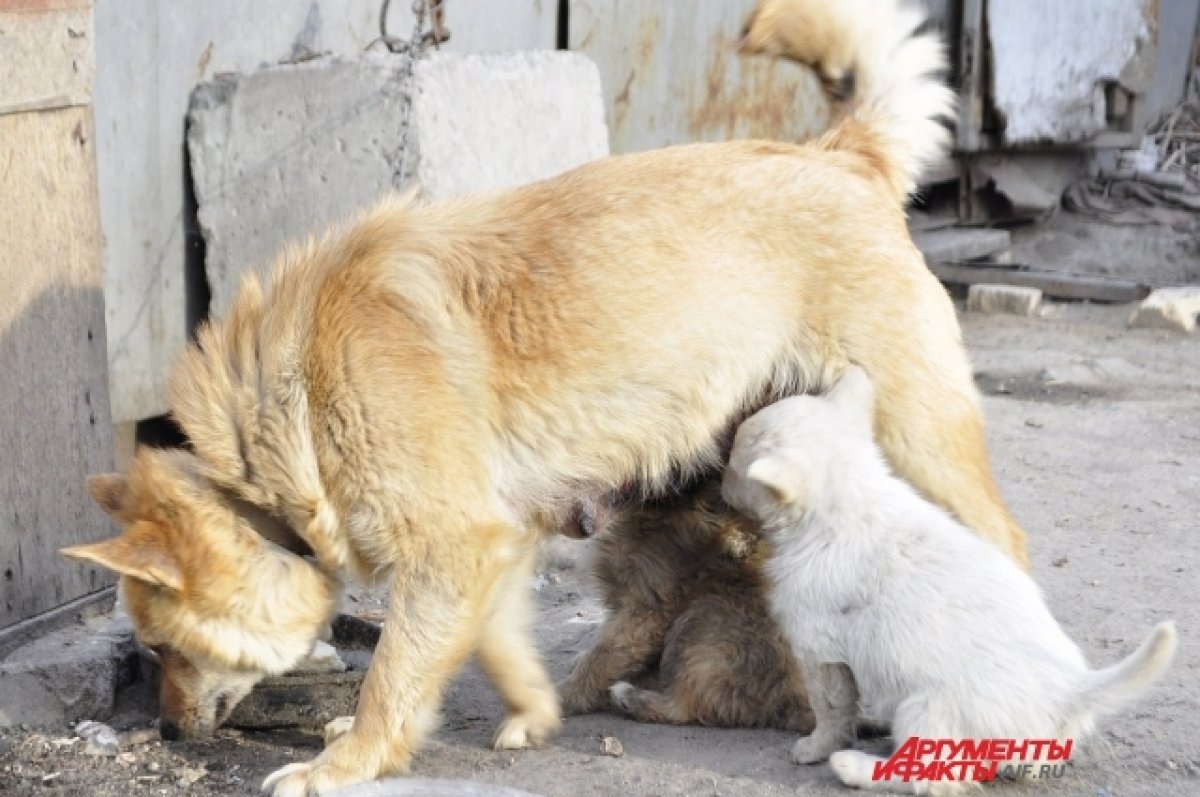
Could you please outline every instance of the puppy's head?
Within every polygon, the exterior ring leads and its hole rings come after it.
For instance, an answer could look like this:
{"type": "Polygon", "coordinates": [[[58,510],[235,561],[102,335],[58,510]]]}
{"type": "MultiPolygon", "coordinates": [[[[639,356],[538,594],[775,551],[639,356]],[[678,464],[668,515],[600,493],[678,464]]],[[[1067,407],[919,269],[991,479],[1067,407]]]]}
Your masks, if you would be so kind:
{"type": "Polygon", "coordinates": [[[744,54],[761,54],[789,59],[811,67],[817,74],[826,90],[835,100],[846,100],[853,94],[854,76],[855,42],[851,33],[854,29],[846,20],[845,0],[761,0],[745,22],[738,49],[744,54]]]}
{"type": "Polygon", "coordinates": [[[874,392],[871,382],[861,368],[852,365],[835,387],[823,396],[800,396],[786,399],[771,405],[752,416],[739,427],[722,485],[722,496],[730,505],[764,523],[793,521],[803,515],[821,495],[827,495],[844,474],[847,466],[852,467],[865,456],[877,456],[872,434],[874,411],[874,392]]]}
{"type": "Polygon", "coordinates": [[[63,555],[106,567],[120,574],[120,591],[141,642],[157,654],[160,665],[160,731],[165,739],[210,735],[263,675],[287,671],[308,652],[334,610],[339,586],[312,564],[266,540],[255,528],[256,516],[241,510],[241,503],[202,477],[195,457],[183,451],[139,450],[128,475],[106,474],[89,478],[91,496],[123,527],[119,537],[64,549],[63,555]]]}

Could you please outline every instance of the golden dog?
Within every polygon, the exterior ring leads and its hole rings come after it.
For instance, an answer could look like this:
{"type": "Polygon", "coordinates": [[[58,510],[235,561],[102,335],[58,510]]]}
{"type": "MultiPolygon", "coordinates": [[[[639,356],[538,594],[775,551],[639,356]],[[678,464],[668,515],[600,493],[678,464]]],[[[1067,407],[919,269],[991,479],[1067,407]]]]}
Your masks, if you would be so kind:
{"type": "Polygon", "coordinates": [[[769,1],[747,32],[747,47],[800,56],[830,75],[821,42],[853,41],[856,95],[849,111],[826,135],[807,145],[754,141],[694,145],[610,158],[518,190],[427,206],[391,199],[336,234],[281,256],[268,283],[247,277],[226,319],[203,327],[172,375],[173,412],[194,446],[191,452],[139,451],[128,475],[94,477],[92,493],[123,527],[120,537],[65,552],[116,570],[140,638],[162,656],[162,726],[187,736],[208,732],[261,675],[285,671],[310,649],[336,608],[339,580],[349,574],[391,580],[390,610],[352,727],[313,761],[284,767],[263,785],[280,796],[318,793],[404,769],[436,717],[441,691],[466,658],[475,652],[509,709],[494,743],[501,749],[536,744],[559,727],[559,703],[529,636],[529,579],[539,534],[562,523],[579,495],[626,488],[655,494],[681,475],[717,468],[730,423],[776,397],[831,386],[849,361],[863,365],[877,387],[876,435],[897,472],[986,538],[1023,560],[1023,536],[1002,502],[988,465],[979,404],[952,305],[907,235],[903,207],[918,173],[944,149],[951,95],[937,80],[943,53],[906,18],[878,1],[867,14],[831,16],[838,3],[793,0],[779,5],[832,31],[793,53],[769,1]],[[315,556],[310,562],[262,536],[265,526],[289,529],[315,556]]]}

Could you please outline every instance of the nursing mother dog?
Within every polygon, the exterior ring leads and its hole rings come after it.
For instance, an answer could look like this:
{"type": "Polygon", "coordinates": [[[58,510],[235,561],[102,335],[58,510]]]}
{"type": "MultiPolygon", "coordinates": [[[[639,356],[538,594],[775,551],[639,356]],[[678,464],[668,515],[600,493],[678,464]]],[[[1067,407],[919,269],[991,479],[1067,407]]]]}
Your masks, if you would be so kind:
{"type": "MultiPolygon", "coordinates": [[[[531,641],[529,583],[539,536],[557,529],[581,497],[631,488],[653,495],[679,477],[717,469],[733,423],[777,397],[830,387],[850,361],[862,364],[878,388],[875,424],[880,444],[895,470],[985,538],[1024,562],[1024,537],[1003,504],[989,469],[979,404],[952,305],[908,237],[902,206],[921,169],[943,153],[951,96],[936,78],[944,57],[934,41],[909,37],[913,21],[882,0],[867,14],[847,13],[856,5],[792,1],[779,7],[823,31],[803,55],[827,77],[853,68],[858,95],[828,134],[805,145],[757,141],[692,145],[607,159],[521,189],[433,205],[390,199],[346,227],[279,256],[269,281],[247,276],[226,318],[203,327],[172,375],[173,412],[192,444],[189,451],[139,450],[128,474],[93,477],[91,493],[122,526],[120,537],[65,552],[116,570],[139,637],[162,658],[161,724],[181,736],[209,734],[261,676],[287,670],[310,649],[335,612],[343,577],[386,578],[391,588],[389,611],[352,727],[312,761],[281,768],[263,786],[280,797],[319,793],[403,770],[435,721],[441,693],[467,657],[474,653],[508,707],[494,742],[499,749],[533,745],[551,736],[561,723],[557,697],[531,641]],[[314,557],[301,557],[262,536],[272,527],[285,526],[314,557]]],[[[759,48],[784,53],[787,41],[759,48]]]]}

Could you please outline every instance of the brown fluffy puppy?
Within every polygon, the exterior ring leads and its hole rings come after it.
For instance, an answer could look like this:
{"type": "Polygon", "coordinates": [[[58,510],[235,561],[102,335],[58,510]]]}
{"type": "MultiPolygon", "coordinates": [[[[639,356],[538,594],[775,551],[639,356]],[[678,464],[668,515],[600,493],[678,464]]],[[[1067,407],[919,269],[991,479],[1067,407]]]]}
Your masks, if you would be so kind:
{"type": "Polygon", "coordinates": [[[799,669],[767,608],[761,567],[769,553],[753,522],[731,512],[720,499],[720,479],[710,479],[684,494],[616,513],[610,525],[595,536],[592,567],[608,612],[595,643],[579,658],[570,676],[558,685],[564,711],[575,714],[599,709],[611,702],[614,707],[642,721],[734,727],[774,727],[808,734],[814,725],[799,669]],[[643,689],[622,682],[657,666],[660,690],[643,689]]]}
{"type": "MultiPolygon", "coordinates": [[[[356,576],[390,581],[389,613],[350,728],[312,761],[284,766],[263,784],[278,797],[318,794],[405,769],[436,718],[443,688],[471,654],[476,655],[509,710],[494,741],[502,749],[536,745],[560,726],[559,702],[531,639],[529,583],[540,534],[560,526],[580,497],[628,487],[653,494],[679,474],[710,473],[720,462],[720,439],[732,421],[778,397],[829,388],[850,362],[861,364],[877,388],[875,435],[895,471],[984,537],[1024,561],[1024,537],[1002,500],[989,467],[979,400],[952,304],[911,241],[904,217],[905,194],[948,138],[936,120],[950,109],[950,95],[936,75],[942,52],[906,25],[879,26],[892,0],[838,23],[862,28],[852,109],[822,138],[804,145],[756,141],[690,145],[604,159],[547,181],[504,192],[431,205],[392,199],[321,241],[285,252],[269,280],[248,276],[226,316],[200,330],[172,376],[172,408],[194,450],[170,456],[140,451],[128,476],[108,475],[92,484],[100,501],[122,525],[121,537],[68,550],[68,555],[118,570],[138,634],[160,650],[164,686],[180,693],[159,712],[186,734],[206,734],[255,679],[293,667],[329,622],[340,578],[356,576]],[[260,524],[285,524],[315,555],[310,563],[259,535],[260,524]],[[191,704],[203,707],[186,717],[169,713],[191,704]]],[[[839,3],[813,3],[814,15],[839,3]]]]}

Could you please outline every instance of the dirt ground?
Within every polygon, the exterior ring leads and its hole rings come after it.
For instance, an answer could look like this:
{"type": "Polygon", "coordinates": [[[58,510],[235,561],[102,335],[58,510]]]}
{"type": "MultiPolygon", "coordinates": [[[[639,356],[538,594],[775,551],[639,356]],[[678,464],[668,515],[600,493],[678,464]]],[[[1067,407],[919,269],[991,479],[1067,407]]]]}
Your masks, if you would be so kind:
{"type": "MultiPolygon", "coordinates": [[[[1133,649],[1154,622],[1174,617],[1181,636],[1178,658],[1162,683],[1126,713],[1105,720],[1059,781],[992,786],[988,793],[1120,797],[1200,794],[1200,540],[1200,337],[1124,328],[1131,308],[1062,303],[1036,318],[962,316],[984,394],[994,463],[1007,498],[1028,533],[1035,571],[1057,616],[1095,664],[1110,664],[1133,649]]],[[[442,729],[414,761],[414,775],[465,778],[517,787],[547,797],[588,797],[592,795],[842,795],[827,766],[797,767],[788,758],[792,737],[783,732],[649,726],[606,714],[568,718],[562,735],[543,750],[495,753],[486,746],[501,714],[501,704],[472,665],[447,693],[442,729]],[[618,759],[601,754],[601,737],[618,737],[625,753],[618,759]]],[[[85,756],[67,727],[0,734],[0,793],[126,796],[173,794],[222,795],[253,793],[264,776],[284,763],[309,758],[320,750],[319,738],[298,733],[229,733],[209,742],[141,745],[123,760],[85,756]]],[[[575,559],[585,544],[561,540],[537,592],[539,644],[557,679],[586,644],[601,614],[575,559]]],[[[151,715],[151,699],[136,689],[123,695],[117,729],[147,725],[151,715]]],[[[373,596],[361,593],[351,609],[371,611],[373,596]]]]}

